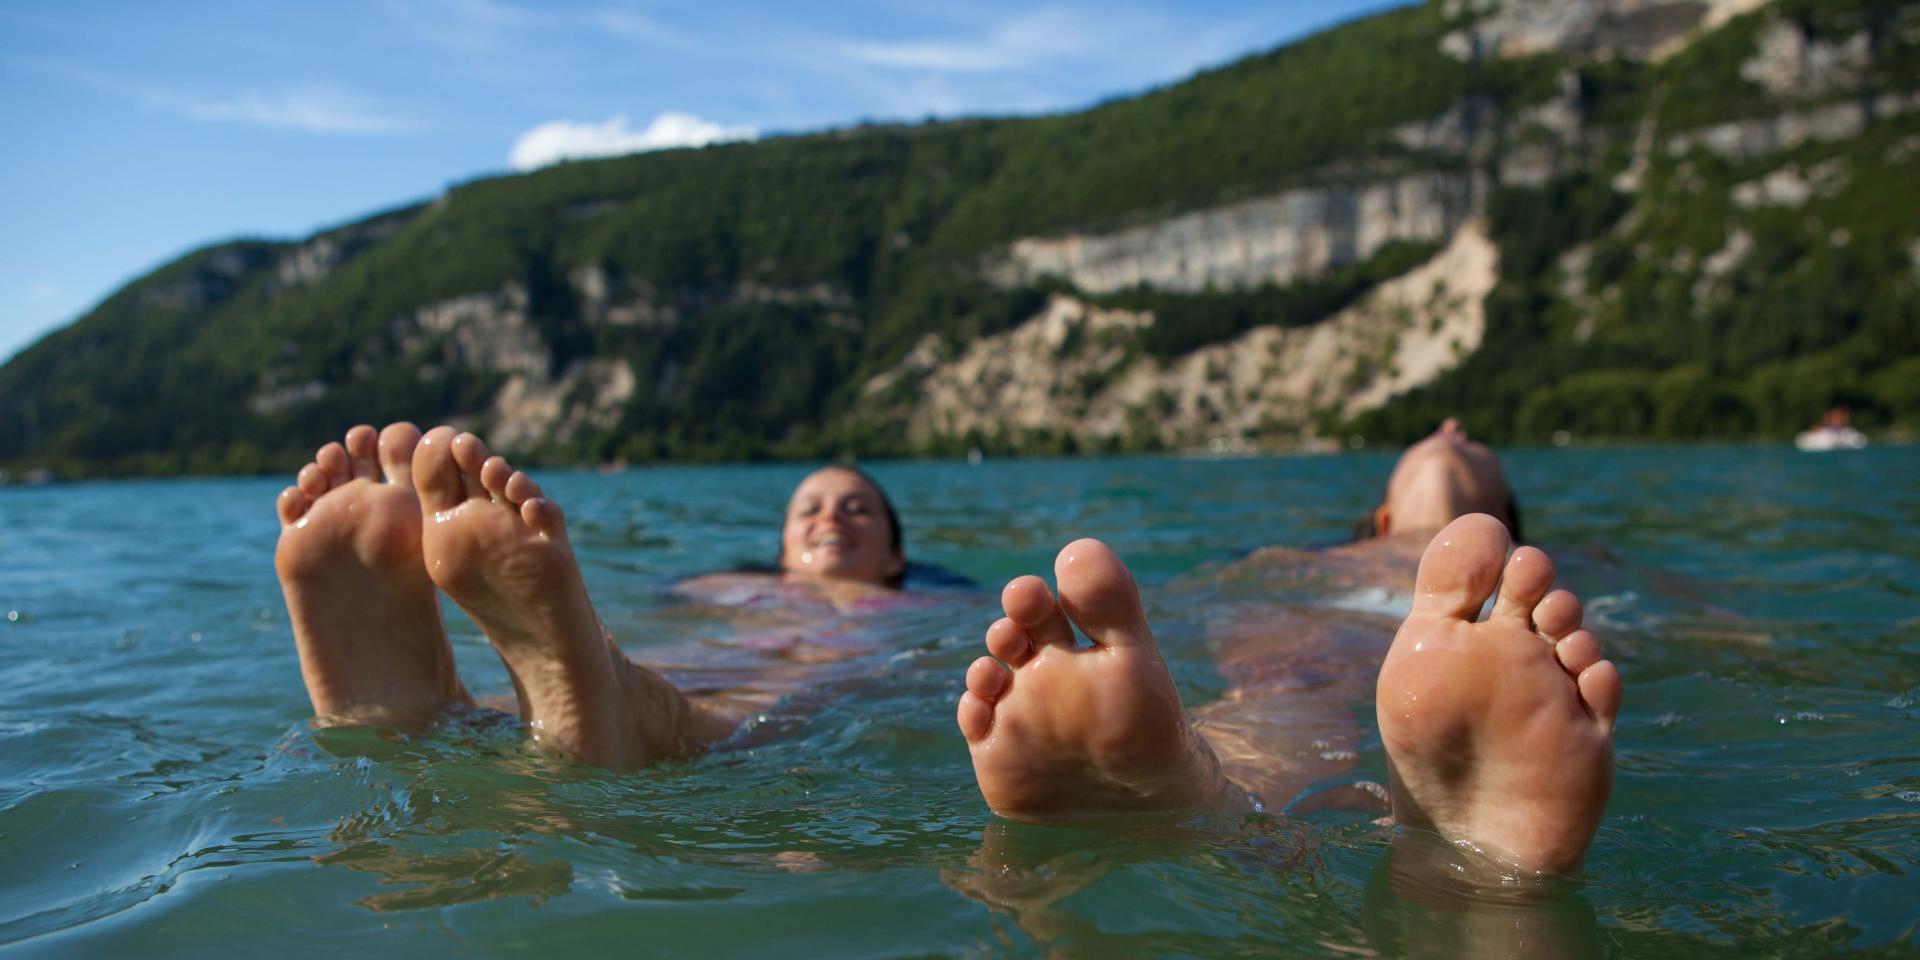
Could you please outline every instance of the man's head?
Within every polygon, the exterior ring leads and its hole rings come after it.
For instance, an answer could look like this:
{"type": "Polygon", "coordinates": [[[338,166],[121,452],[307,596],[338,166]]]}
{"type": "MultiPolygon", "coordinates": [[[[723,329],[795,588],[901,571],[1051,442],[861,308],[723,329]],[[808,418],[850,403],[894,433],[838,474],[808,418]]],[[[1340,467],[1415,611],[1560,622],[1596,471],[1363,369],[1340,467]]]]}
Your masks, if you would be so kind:
{"type": "Polygon", "coordinates": [[[1516,542],[1520,539],[1519,511],[1494,454],[1485,445],[1471,441],[1457,419],[1448,418],[1435,433],[1408,448],[1397,463],[1381,505],[1372,514],[1373,535],[1431,534],[1458,517],[1472,513],[1486,513],[1503,520],[1516,542]]]}

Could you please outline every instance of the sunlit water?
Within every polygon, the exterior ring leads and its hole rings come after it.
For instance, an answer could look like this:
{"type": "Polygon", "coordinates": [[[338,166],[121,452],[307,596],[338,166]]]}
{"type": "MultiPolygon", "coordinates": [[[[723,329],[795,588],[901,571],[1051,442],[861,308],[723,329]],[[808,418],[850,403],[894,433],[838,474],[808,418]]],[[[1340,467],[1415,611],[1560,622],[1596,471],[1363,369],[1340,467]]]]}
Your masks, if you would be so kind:
{"type": "MultiPolygon", "coordinates": [[[[0,942],[26,954],[181,954],[244,944],[247,952],[509,953],[583,948],[660,956],[1156,955],[1332,954],[1397,950],[1389,929],[1443,932],[1472,911],[1414,907],[1381,882],[1390,836],[1358,811],[1261,817],[1148,836],[1046,828],[998,830],[976,794],[952,707],[1006,577],[1049,570],[1054,550],[1079,535],[1104,537],[1136,568],[1190,705],[1223,688],[1206,655],[1208,575],[1261,544],[1327,545],[1341,539],[1380,489],[1391,459],[1373,454],[1328,458],[875,464],[902,510],[911,554],[983,584],[853,625],[879,649],[770,712],[748,746],[627,776],[578,769],[531,752],[514,721],[469,718],[417,739],[359,730],[313,731],[271,562],[273,480],[200,480],[0,489],[0,942]]],[[[1810,455],[1775,448],[1519,451],[1508,458],[1531,540],[1554,550],[1627,678],[1616,795],[1579,887],[1541,892],[1543,913],[1600,954],[1639,956],[1887,954],[1920,949],[1920,448],[1810,455]]],[[[723,622],[689,615],[665,589],[680,577],[770,557],[781,504],[802,469],[779,465],[543,475],[568,510],[594,599],[630,654],[725,642],[723,622]]],[[[478,695],[511,695],[505,672],[474,627],[451,615],[462,673],[478,695]]],[[[1370,737],[1347,780],[1384,779],[1384,755],[1370,737]]],[[[1392,598],[1341,596],[1316,601],[1366,607],[1392,598]]]]}

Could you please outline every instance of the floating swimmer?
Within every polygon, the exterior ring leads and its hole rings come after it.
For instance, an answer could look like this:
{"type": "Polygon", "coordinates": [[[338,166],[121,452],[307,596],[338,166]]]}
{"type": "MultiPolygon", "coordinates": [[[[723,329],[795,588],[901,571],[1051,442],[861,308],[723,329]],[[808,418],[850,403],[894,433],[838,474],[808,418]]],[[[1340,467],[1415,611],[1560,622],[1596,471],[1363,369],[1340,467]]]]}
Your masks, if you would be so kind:
{"type": "MultiPolygon", "coordinates": [[[[422,435],[412,424],[396,423],[379,432],[361,425],[321,449],[277,500],[283,529],[275,557],[311,702],[320,721],[392,726],[418,725],[475,701],[458,677],[435,591],[443,590],[478,624],[509,669],[519,713],[537,745],[574,761],[614,769],[630,769],[695,752],[735,731],[748,712],[739,702],[689,696],[655,670],[628,660],[595,611],[571,548],[563,512],[530,476],[490,453],[481,438],[442,426],[422,435]]],[[[856,469],[829,466],[805,478],[790,502],[782,534],[777,582],[842,605],[895,593],[907,567],[897,516],[876,484],[856,469]]]]}
{"type": "MultiPolygon", "coordinates": [[[[1373,520],[1375,536],[1316,558],[1285,551],[1292,562],[1323,562],[1349,577],[1397,585],[1415,564],[1413,604],[1377,671],[1377,725],[1388,755],[1394,820],[1472,845],[1526,870],[1562,874],[1578,867],[1605,811],[1613,776],[1612,732],[1623,694],[1619,675],[1582,622],[1581,602],[1567,590],[1553,590],[1554,564],[1532,546],[1509,551],[1518,514],[1493,454],[1451,421],[1403,455],[1373,520]],[[1497,592],[1490,617],[1476,619],[1497,592]]],[[[1239,649],[1221,669],[1230,677],[1265,676],[1264,682],[1237,685],[1221,703],[1189,716],[1167,668],[1129,569],[1104,543],[1088,539],[1067,545],[1055,562],[1056,590],[1033,575],[1012,580],[1003,591],[1004,616],[985,633],[987,653],[969,668],[957,715],[986,804],[1010,820],[1053,822],[1117,813],[1183,814],[1210,809],[1281,808],[1293,797],[1259,794],[1293,790],[1314,778],[1296,759],[1310,748],[1331,765],[1352,760],[1309,740],[1326,717],[1302,716],[1269,731],[1278,738],[1249,743],[1245,724],[1211,722],[1234,713],[1285,714],[1304,698],[1336,722],[1359,698],[1335,674],[1304,687],[1286,682],[1301,662],[1289,636],[1271,636],[1263,649],[1239,649]],[[1329,684],[1342,696],[1315,696],[1329,684]],[[1077,643],[1076,625],[1092,643],[1077,643]],[[1260,671],[1262,658],[1280,666],[1260,671]]],[[[1287,625],[1308,633],[1319,624],[1297,620],[1287,625]]]]}

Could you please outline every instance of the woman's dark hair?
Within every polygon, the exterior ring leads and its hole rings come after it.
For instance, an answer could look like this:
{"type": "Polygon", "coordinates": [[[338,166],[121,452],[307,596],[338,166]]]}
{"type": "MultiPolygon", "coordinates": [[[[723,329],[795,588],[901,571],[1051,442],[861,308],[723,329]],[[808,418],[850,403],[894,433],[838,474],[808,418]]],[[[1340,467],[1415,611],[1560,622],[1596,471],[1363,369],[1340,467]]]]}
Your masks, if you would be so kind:
{"type": "MultiPolygon", "coordinates": [[[[851,473],[867,484],[877,495],[882,511],[888,522],[890,530],[889,546],[892,552],[903,561],[899,571],[884,582],[887,587],[898,590],[903,587],[909,566],[904,553],[902,528],[897,512],[883,487],[866,472],[851,464],[830,464],[812,472],[831,469],[851,473]]],[[[776,567],[780,567],[784,548],[784,543],[776,551],[776,567]]]]}

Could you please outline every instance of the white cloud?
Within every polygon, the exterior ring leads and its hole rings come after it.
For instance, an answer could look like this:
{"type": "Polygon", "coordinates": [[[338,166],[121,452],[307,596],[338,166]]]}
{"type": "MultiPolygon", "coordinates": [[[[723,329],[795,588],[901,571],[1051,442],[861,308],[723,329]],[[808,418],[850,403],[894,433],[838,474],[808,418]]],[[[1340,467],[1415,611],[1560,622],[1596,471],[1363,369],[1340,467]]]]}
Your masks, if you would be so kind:
{"type": "Polygon", "coordinates": [[[36,282],[30,285],[28,292],[29,300],[44,300],[51,299],[59,295],[62,291],[61,287],[56,284],[45,282],[36,282]]]}
{"type": "Polygon", "coordinates": [[[853,43],[841,45],[841,54],[860,62],[882,67],[952,73],[987,73],[1044,65],[1047,61],[1077,57],[1100,51],[1096,38],[1108,32],[1111,24],[1096,13],[1082,13],[1056,8],[1038,10],[1006,20],[990,29],[985,36],[971,40],[930,40],[884,43],[853,43]]]}
{"type": "Polygon", "coordinates": [[[511,149],[508,162],[517,170],[529,170],[566,160],[592,158],[679,147],[696,147],[714,143],[756,139],[759,131],[751,126],[725,126],[684,113],[664,112],[655,117],[644,130],[631,130],[626,115],[619,115],[600,123],[553,121],[535,127],[520,136],[511,149]]]}
{"type": "Polygon", "coordinates": [[[280,92],[249,91],[223,98],[191,98],[172,93],[157,94],[153,99],[192,119],[211,122],[227,122],[321,133],[394,133],[414,130],[418,124],[369,99],[339,88],[327,86],[306,86],[280,92]]]}
{"type": "Polygon", "coordinates": [[[401,133],[417,129],[422,125],[379,101],[332,84],[310,84],[279,91],[246,90],[222,96],[211,96],[152,82],[124,77],[78,64],[58,61],[32,60],[24,63],[29,69],[139,103],[149,108],[200,122],[230,123],[331,134],[401,133]]]}

